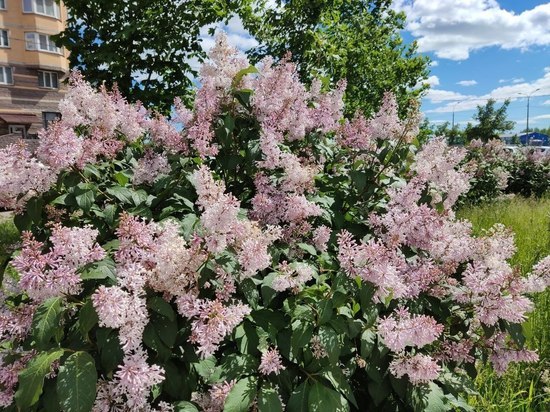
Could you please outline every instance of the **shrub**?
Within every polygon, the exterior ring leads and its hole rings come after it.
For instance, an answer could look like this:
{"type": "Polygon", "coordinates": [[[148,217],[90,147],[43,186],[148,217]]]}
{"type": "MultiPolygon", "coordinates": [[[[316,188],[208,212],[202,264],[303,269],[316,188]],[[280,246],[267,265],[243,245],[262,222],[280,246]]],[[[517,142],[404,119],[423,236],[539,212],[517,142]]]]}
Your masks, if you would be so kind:
{"type": "Polygon", "coordinates": [[[2,405],[13,410],[122,411],[170,410],[245,411],[252,407],[262,410],[335,410],[468,409],[461,396],[475,374],[474,359],[488,359],[499,373],[511,362],[535,360],[537,354],[524,348],[520,324],[533,306],[525,294],[545,289],[549,278],[548,258],[541,262],[526,279],[507,263],[515,250],[511,233],[500,226],[473,238],[469,222],[456,220],[451,208],[468,187],[469,175],[458,167],[465,153],[434,139],[416,154],[417,114],[399,120],[394,97],[387,93],[380,111],[371,119],[342,120],[342,84],[330,91],[315,82],[309,91],[298,80],[294,64],[267,59],[254,69],[220,37],[201,73],[201,83],[192,112],[175,102],[176,119],[182,126],[127,104],[117,92],[95,91],[77,74],[72,75],[72,87],[61,107],[63,119],[41,135],[37,160],[15,145],[1,152],[1,202],[18,210],[15,222],[23,232],[21,248],[10,263],[18,275],[5,274],[2,318],[2,405]]]}
{"type": "Polygon", "coordinates": [[[534,196],[539,198],[550,190],[550,155],[535,147],[519,147],[515,153],[507,150],[502,142],[498,140],[491,140],[485,144],[475,139],[468,147],[468,152],[463,162],[472,175],[470,190],[461,196],[458,204],[478,204],[495,200],[504,194],[517,194],[527,197],[534,196]]]}

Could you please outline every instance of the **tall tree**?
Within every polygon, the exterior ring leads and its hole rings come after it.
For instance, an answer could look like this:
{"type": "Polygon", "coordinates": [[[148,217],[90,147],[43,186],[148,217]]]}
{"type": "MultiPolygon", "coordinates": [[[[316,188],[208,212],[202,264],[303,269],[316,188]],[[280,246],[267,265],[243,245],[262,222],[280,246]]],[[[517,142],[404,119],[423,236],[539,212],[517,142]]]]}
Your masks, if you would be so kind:
{"type": "Polygon", "coordinates": [[[507,109],[510,102],[509,100],[505,100],[501,107],[497,109],[495,106],[496,101],[490,98],[484,106],[478,105],[477,108],[477,112],[472,118],[477,121],[477,124],[473,125],[469,122],[465,130],[465,135],[468,141],[475,139],[480,139],[485,142],[491,139],[499,137],[499,134],[514,129],[515,122],[507,120],[507,109]]]}
{"type": "Polygon", "coordinates": [[[257,2],[256,12],[246,16],[245,26],[261,44],[249,54],[256,60],[267,55],[282,57],[290,50],[292,60],[297,63],[302,80],[308,82],[315,76],[324,76],[333,82],[343,78],[347,79],[346,106],[350,114],[359,109],[368,114],[377,109],[384,91],[391,91],[395,93],[402,109],[406,107],[408,99],[418,97],[426,86],[417,87],[428,74],[426,57],[418,55],[416,42],[406,45],[399,32],[404,28],[405,15],[391,9],[392,0],[275,0],[275,7],[266,7],[267,0],[257,2]]]}
{"type": "Polygon", "coordinates": [[[81,70],[89,81],[97,85],[104,82],[110,87],[116,82],[123,95],[132,101],[141,100],[145,105],[167,112],[175,96],[189,96],[189,87],[195,74],[192,62],[205,57],[199,34],[202,26],[225,20],[238,9],[243,14],[250,0],[102,0],[64,0],[65,5],[70,9],[66,29],[58,37],[59,43],[70,50],[70,66],[81,70]]]}

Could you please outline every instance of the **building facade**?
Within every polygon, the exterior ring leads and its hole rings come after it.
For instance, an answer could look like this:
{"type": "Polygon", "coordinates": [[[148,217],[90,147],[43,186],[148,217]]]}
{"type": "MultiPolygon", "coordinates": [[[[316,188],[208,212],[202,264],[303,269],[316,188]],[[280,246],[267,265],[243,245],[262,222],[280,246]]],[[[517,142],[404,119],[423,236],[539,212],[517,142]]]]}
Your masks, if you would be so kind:
{"type": "Polygon", "coordinates": [[[66,92],[66,88],[63,83],[69,72],[68,53],[65,49],[56,47],[51,37],[64,29],[67,16],[67,11],[64,5],[52,0],[0,0],[0,135],[19,133],[28,138],[34,137],[40,128],[46,127],[48,123],[58,117],[58,104],[66,92]]]}

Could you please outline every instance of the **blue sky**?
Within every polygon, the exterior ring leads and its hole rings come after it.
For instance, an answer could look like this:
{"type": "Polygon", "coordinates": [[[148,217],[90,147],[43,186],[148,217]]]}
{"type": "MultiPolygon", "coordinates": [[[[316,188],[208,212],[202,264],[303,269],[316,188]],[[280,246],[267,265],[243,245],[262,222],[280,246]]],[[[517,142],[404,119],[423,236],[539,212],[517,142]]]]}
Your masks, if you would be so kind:
{"type": "Polygon", "coordinates": [[[428,55],[433,61],[429,81],[431,89],[423,100],[422,108],[429,120],[435,123],[451,121],[454,112],[455,122],[461,126],[472,119],[476,105],[483,105],[491,97],[501,101],[508,97],[511,101],[508,111],[509,119],[516,121],[516,132],[526,127],[527,96],[531,94],[530,105],[529,127],[550,127],[550,2],[525,0],[396,0],[395,7],[407,13],[407,30],[403,35],[408,40],[417,39],[420,52],[428,55]]]}
{"type": "MultiPolygon", "coordinates": [[[[472,119],[476,106],[485,104],[489,97],[501,102],[508,97],[511,101],[508,111],[509,119],[516,121],[515,132],[526,128],[527,95],[531,95],[530,106],[529,127],[550,127],[550,2],[530,0],[394,0],[394,8],[405,11],[407,15],[406,29],[402,34],[406,41],[418,40],[420,53],[430,56],[432,60],[429,82],[432,87],[423,100],[422,108],[425,115],[433,123],[451,122],[454,111],[455,124],[463,126],[472,119]]],[[[242,27],[239,19],[232,19],[227,26],[223,27],[232,43],[243,51],[257,44],[242,27]]],[[[203,45],[208,48],[213,42],[204,29],[203,45]]]]}

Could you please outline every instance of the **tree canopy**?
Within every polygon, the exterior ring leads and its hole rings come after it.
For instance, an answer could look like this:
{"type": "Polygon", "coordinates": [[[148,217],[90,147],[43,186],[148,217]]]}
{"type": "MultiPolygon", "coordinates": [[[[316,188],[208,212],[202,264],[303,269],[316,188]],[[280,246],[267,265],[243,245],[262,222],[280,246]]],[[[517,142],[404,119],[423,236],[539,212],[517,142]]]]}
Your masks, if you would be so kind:
{"type": "Polygon", "coordinates": [[[266,55],[282,57],[290,51],[293,59],[298,65],[302,81],[309,82],[316,75],[324,76],[332,82],[342,79],[347,79],[346,106],[349,115],[359,109],[368,114],[376,110],[385,91],[392,91],[397,97],[401,108],[406,107],[408,99],[418,97],[425,87],[418,87],[419,82],[427,77],[428,58],[417,54],[417,43],[405,44],[400,34],[405,24],[405,14],[397,12],[391,8],[392,0],[276,0],[276,7],[262,8],[251,15],[255,20],[245,22],[246,27],[261,44],[249,54],[256,60],[266,55]]]}
{"type": "Polygon", "coordinates": [[[469,123],[467,124],[465,131],[466,140],[470,141],[473,139],[479,139],[485,142],[491,139],[499,137],[499,134],[514,129],[515,122],[507,120],[507,109],[510,102],[509,100],[505,100],[501,107],[497,109],[495,106],[496,102],[494,99],[489,99],[484,106],[478,105],[477,108],[477,112],[472,118],[478,122],[475,126],[469,123]]]}
{"type": "Polygon", "coordinates": [[[391,9],[392,0],[276,0],[274,7],[265,0],[200,0],[178,1],[154,0],[92,0],[84,2],[77,0],[65,0],[70,13],[66,30],[59,36],[60,44],[70,49],[70,65],[82,71],[87,80],[97,85],[105,82],[108,87],[116,82],[123,95],[131,101],[140,100],[148,107],[169,111],[169,103],[175,96],[190,97],[189,87],[196,72],[191,62],[204,59],[204,52],[200,37],[201,27],[225,20],[234,15],[239,16],[250,34],[261,44],[248,54],[254,63],[266,55],[281,59],[290,52],[292,61],[297,63],[301,80],[308,84],[316,76],[333,83],[341,79],[347,79],[346,100],[348,115],[359,109],[370,115],[376,109],[384,92],[391,91],[396,95],[401,108],[407,107],[408,100],[419,96],[424,87],[417,87],[420,81],[427,76],[427,57],[418,56],[416,43],[405,44],[399,32],[404,26],[405,15],[391,9]]]}
{"type": "Polygon", "coordinates": [[[222,0],[197,0],[177,1],[155,0],[87,0],[63,0],[70,11],[66,28],[58,37],[59,43],[70,51],[70,67],[80,69],[88,81],[96,85],[104,83],[109,87],[116,83],[121,93],[131,101],[141,100],[145,105],[165,112],[169,110],[175,96],[190,97],[189,90],[195,70],[192,65],[193,60],[202,61],[205,56],[200,38],[201,27],[227,19],[235,11],[245,12],[249,0],[226,1],[222,0]]]}

